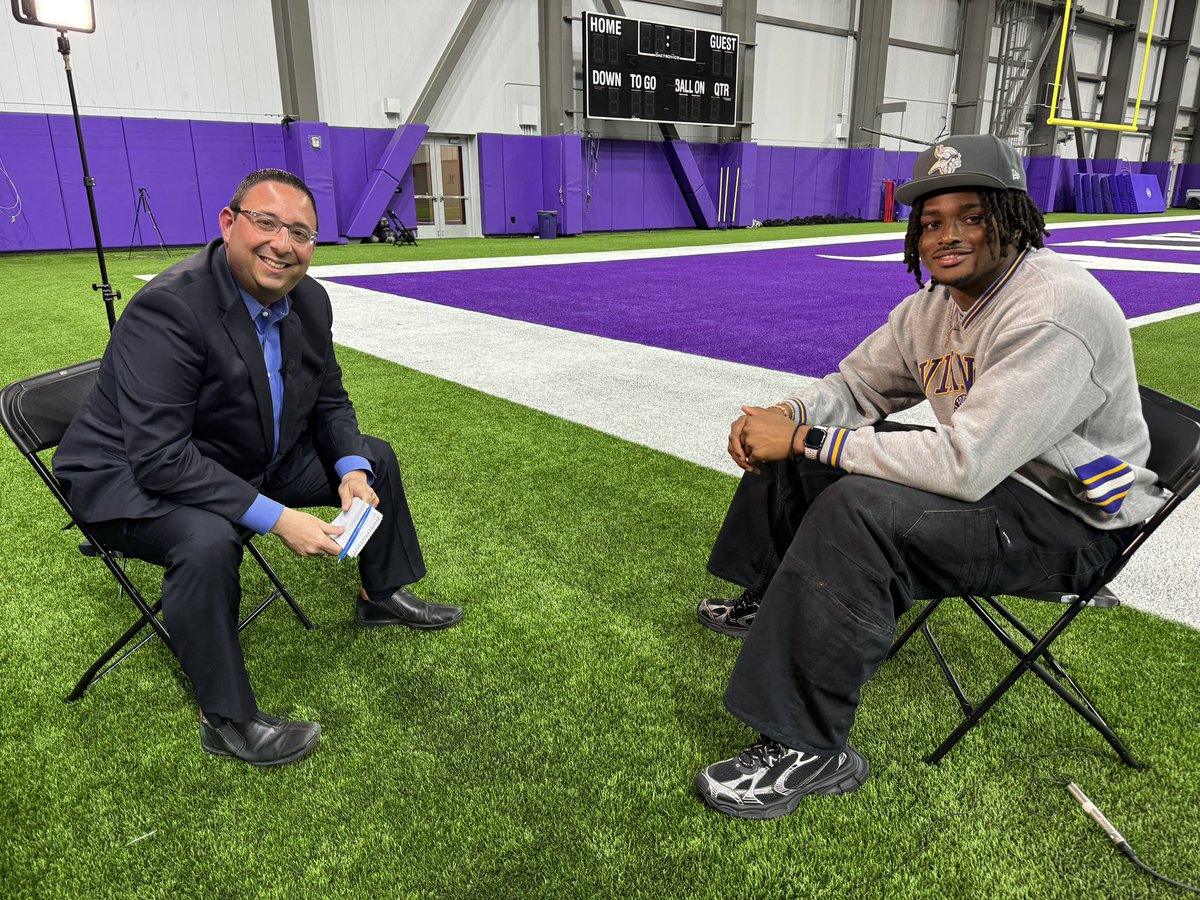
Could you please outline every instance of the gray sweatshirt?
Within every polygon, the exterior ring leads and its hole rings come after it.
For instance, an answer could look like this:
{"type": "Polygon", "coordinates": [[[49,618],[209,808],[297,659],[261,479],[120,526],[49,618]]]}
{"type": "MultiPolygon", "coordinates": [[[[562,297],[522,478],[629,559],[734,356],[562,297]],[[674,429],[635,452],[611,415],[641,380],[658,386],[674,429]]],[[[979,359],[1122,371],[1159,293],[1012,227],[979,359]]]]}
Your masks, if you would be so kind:
{"type": "Polygon", "coordinates": [[[885,324],[869,336],[839,364],[839,370],[788,397],[799,421],[823,425],[828,433],[819,459],[849,472],[881,478],[961,500],[976,501],[1010,475],[1097,528],[1114,529],[1141,522],[1153,514],[1166,497],[1145,465],[1150,446],[1142,413],[1127,323],[1115,299],[1084,269],[1047,249],[1026,249],[966,313],[961,312],[945,287],[915,292],[894,308],[885,324]],[[932,431],[880,432],[871,426],[882,418],[928,399],[939,425],[932,431]]]}

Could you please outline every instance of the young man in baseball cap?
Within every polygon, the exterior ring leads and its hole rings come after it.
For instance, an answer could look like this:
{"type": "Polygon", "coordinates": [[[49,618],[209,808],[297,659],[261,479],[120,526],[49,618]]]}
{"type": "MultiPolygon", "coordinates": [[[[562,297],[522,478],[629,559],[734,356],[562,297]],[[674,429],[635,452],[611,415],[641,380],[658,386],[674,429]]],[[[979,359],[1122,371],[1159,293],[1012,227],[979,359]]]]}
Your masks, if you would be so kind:
{"type": "Polygon", "coordinates": [[[1149,450],[1127,324],[1116,301],[1086,270],[1043,247],[1044,219],[1028,195],[1021,159],[1008,144],[990,135],[948,136],[917,157],[913,178],[896,191],[900,202],[912,206],[903,258],[919,287],[830,374],[770,407],[744,406],[729,435],[728,453],[745,472],[710,557],[709,571],[745,589],[736,600],[704,599],[697,610],[701,625],[744,640],[725,695],[726,709],[760,734],[741,754],[707,766],[694,780],[704,802],[733,816],[770,819],[793,811],[808,794],[841,794],[857,789],[868,777],[868,761],[847,743],[863,684],[875,673],[893,641],[897,619],[914,601],[969,592],[995,594],[1035,589],[1073,591],[1123,549],[1135,527],[1164,501],[1146,464],[1149,450]],[[939,424],[933,429],[904,428],[884,419],[927,400],[939,424]]]}

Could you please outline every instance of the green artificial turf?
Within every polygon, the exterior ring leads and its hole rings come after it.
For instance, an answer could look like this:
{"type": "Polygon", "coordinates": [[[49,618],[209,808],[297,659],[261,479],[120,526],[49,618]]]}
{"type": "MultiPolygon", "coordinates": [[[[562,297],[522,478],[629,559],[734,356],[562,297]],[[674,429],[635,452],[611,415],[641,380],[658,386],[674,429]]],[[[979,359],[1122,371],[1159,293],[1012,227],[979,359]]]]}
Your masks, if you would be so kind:
{"type": "MultiPolygon", "coordinates": [[[[308,633],[277,603],[243,635],[250,672],[263,709],[322,722],[323,739],[311,758],[266,772],[200,753],[191,691],[162,645],[149,644],[75,705],[60,700],[90,662],[134,617],[100,566],[79,557],[53,500],[7,440],[0,448],[4,511],[0,563],[0,894],[7,897],[913,897],[1173,897],[1130,866],[1070,799],[1060,782],[1074,778],[1151,864],[1179,879],[1200,883],[1200,785],[1197,748],[1200,633],[1132,610],[1088,611],[1056,645],[1065,661],[1078,660],[1102,708],[1148,769],[1135,773],[1036,680],[1024,679],[938,768],[920,762],[960,716],[925,646],[915,641],[868,683],[852,739],[872,764],[872,778],[853,796],[807,799],[796,814],[773,822],[742,822],[706,810],[690,787],[696,770],[745,746],[754,735],[721,709],[722,690],[739,645],[698,626],[695,600],[727,588],[704,572],[706,555],[736,483],[733,478],[345,348],[339,355],[364,428],[394,442],[430,569],[421,593],[468,607],[462,626],[430,635],[353,626],[354,568],[328,560],[297,560],[271,537],[259,542],[319,627],[308,633]]],[[[92,298],[94,255],[0,256],[1,382],[100,354],[106,335],[102,306],[92,298]]],[[[1143,382],[1200,404],[1194,361],[1200,321],[1195,315],[1136,329],[1134,339],[1143,382]]],[[[549,252],[550,242],[482,240],[320,248],[317,263],[549,252]]],[[[967,612],[949,605],[939,612],[937,632],[978,698],[1007,663],[967,612]]],[[[554,253],[707,242],[717,235],[674,232],[553,241],[554,253]]],[[[162,256],[112,254],[112,282],[129,297],[140,284],[134,276],[167,266],[162,256]]],[[[814,230],[783,228],[727,233],[725,239],[808,236],[814,230]]],[[[252,563],[243,570],[247,601],[266,592],[252,563]]],[[[154,587],[157,570],[133,563],[134,577],[154,587]]],[[[1046,626],[1058,610],[1032,607],[1030,619],[1046,626]]]]}

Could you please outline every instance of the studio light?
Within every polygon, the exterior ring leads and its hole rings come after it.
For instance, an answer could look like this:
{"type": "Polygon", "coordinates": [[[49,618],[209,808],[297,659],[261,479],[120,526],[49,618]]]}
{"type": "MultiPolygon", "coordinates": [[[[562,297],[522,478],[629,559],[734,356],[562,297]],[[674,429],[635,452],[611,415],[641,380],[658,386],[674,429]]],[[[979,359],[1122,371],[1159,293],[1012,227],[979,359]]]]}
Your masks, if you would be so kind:
{"type": "Polygon", "coordinates": [[[46,26],[62,31],[72,31],[92,34],[95,30],[94,0],[12,0],[13,13],[17,20],[25,24],[46,26]]]}
{"type": "Polygon", "coordinates": [[[114,300],[122,298],[120,292],[113,290],[109,282],[94,193],[95,181],[90,175],[72,71],[68,31],[91,33],[95,32],[94,0],[11,0],[13,15],[19,23],[49,27],[58,31],[57,48],[63,58],[82,164],[83,178],[91,219],[101,278],[100,283],[92,283],[92,290],[100,292],[105,305],[110,333],[115,323],[114,300]]]}

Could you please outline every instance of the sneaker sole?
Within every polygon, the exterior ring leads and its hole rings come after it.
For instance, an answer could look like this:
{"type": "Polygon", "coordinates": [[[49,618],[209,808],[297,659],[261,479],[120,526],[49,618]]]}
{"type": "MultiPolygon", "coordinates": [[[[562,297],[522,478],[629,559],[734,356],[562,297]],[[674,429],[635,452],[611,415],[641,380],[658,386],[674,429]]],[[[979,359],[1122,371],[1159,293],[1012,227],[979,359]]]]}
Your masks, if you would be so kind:
{"type": "Polygon", "coordinates": [[[732,626],[716,622],[704,615],[698,607],[697,612],[697,620],[705,627],[717,633],[740,639],[744,639],[750,628],[743,626],[732,626]]]}
{"type": "Polygon", "coordinates": [[[816,795],[839,795],[853,792],[863,785],[869,774],[869,762],[855,751],[851,751],[856,765],[846,771],[836,771],[827,778],[818,780],[807,788],[770,804],[741,804],[712,796],[707,789],[708,779],[703,771],[698,774],[693,782],[704,803],[714,809],[734,817],[759,820],[778,818],[794,812],[804,798],[816,795]]]}

